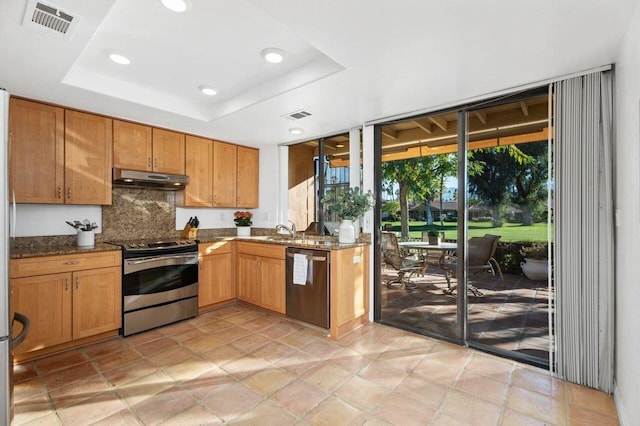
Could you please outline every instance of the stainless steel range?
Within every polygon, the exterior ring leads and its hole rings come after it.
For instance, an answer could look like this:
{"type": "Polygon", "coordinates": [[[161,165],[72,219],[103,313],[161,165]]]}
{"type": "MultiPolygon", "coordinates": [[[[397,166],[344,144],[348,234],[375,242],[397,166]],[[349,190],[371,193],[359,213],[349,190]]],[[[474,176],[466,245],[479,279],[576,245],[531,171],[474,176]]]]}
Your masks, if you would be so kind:
{"type": "Polygon", "coordinates": [[[171,241],[129,241],[111,242],[122,247],[123,257],[123,335],[126,336],[167,324],[196,316],[198,309],[198,251],[197,240],[173,240],[171,241]]]}

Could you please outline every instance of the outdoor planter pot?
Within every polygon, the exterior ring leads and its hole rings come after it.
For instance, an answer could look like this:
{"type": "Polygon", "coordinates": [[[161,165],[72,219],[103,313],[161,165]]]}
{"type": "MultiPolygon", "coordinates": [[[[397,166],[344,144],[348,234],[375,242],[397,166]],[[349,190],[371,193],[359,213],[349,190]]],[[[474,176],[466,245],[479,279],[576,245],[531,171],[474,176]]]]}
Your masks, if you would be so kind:
{"type": "Polygon", "coordinates": [[[528,279],[535,281],[546,281],[548,278],[548,259],[539,259],[525,258],[525,262],[521,262],[521,267],[523,272],[528,279]]]}

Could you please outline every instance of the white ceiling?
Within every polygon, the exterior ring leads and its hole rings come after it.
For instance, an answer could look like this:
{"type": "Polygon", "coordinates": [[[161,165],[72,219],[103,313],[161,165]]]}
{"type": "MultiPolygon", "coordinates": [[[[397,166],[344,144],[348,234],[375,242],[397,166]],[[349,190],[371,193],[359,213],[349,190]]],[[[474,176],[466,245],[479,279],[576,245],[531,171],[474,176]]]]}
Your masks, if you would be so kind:
{"type": "Polygon", "coordinates": [[[189,11],[180,14],[165,9],[158,0],[40,0],[78,18],[72,35],[62,38],[23,22],[29,0],[0,1],[0,85],[12,94],[224,140],[252,145],[275,144],[339,133],[372,120],[418,110],[425,110],[513,87],[615,62],[618,47],[639,0],[542,0],[526,2],[507,0],[193,0],[189,11]],[[269,47],[279,47],[288,53],[284,62],[276,65],[263,62],[259,51],[269,47]],[[132,58],[129,66],[115,65],[106,57],[114,51],[132,58]],[[294,122],[281,116],[303,109],[313,115],[294,122]],[[216,97],[206,97],[197,90],[199,85],[211,85],[220,91],[216,97]],[[293,126],[305,130],[302,136],[292,136],[287,130],[293,126]]]}

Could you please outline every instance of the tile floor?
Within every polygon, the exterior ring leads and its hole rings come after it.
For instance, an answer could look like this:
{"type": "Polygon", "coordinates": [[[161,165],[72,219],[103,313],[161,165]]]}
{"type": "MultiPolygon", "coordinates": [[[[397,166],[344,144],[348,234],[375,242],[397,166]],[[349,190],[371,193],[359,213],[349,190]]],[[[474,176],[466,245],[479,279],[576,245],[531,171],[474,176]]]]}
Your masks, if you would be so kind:
{"type": "MultiPolygon", "coordinates": [[[[534,282],[521,275],[504,274],[504,281],[489,274],[477,274],[471,277],[471,282],[484,293],[483,297],[468,296],[468,323],[470,340],[487,345],[518,352],[548,362],[549,341],[549,292],[546,282],[534,282]]],[[[443,294],[442,290],[448,288],[443,272],[437,265],[430,265],[425,275],[412,277],[411,282],[417,288],[410,290],[382,285],[382,319],[386,323],[421,332],[456,339],[458,327],[456,319],[456,296],[443,294]]],[[[382,270],[383,282],[397,276],[396,271],[386,268],[382,270]]]]}
{"type": "Polygon", "coordinates": [[[236,304],[179,323],[125,338],[118,338],[16,366],[15,409],[14,425],[208,425],[212,424],[301,425],[618,425],[613,399],[608,394],[555,379],[542,370],[378,324],[367,324],[339,341],[330,341],[323,331],[270,313],[236,304]]]}

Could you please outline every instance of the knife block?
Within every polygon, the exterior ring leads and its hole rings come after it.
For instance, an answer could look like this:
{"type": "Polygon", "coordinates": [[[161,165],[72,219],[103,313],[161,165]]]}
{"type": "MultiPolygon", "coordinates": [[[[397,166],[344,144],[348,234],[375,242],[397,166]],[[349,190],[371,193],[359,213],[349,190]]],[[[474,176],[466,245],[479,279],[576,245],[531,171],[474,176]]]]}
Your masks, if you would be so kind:
{"type": "Polygon", "coordinates": [[[198,228],[191,227],[188,223],[182,231],[181,230],[180,238],[183,239],[188,239],[193,240],[197,238],[197,234],[198,228]]]}

